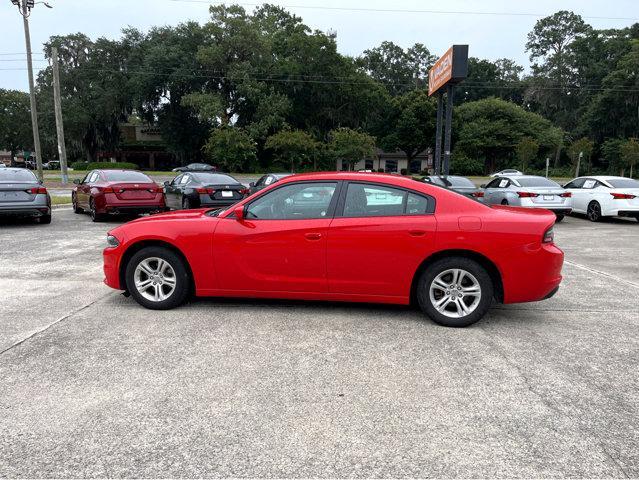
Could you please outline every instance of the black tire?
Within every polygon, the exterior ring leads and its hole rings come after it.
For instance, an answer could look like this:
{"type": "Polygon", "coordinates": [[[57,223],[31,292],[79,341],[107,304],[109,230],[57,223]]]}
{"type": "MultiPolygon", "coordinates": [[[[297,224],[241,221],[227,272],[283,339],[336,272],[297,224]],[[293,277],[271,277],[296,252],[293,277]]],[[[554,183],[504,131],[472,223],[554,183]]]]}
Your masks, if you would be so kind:
{"type": "Polygon", "coordinates": [[[104,218],[102,214],[100,214],[96,211],[95,204],[93,198],[91,198],[89,202],[89,213],[92,221],[95,222],[101,222],[104,218]]]}
{"type": "Polygon", "coordinates": [[[174,308],[184,303],[189,295],[191,290],[191,281],[190,274],[184,262],[181,257],[169,249],[162,247],[153,246],[144,248],[133,255],[126,266],[125,277],[127,290],[136,301],[145,308],[155,310],[166,310],[174,308]],[[175,272],[175,288],[166,299],[159,301],[154,301],[146,298],[138,289],[135,284],[135,273],[136,269],[141,262],[151,258],[159,258],[167,262],[175,272]]]}
{"type": "Polygon", "coordinates": [[[84,211],[83,209],[79,207],[77,202],[77,198],[75,194],[72,194],[72,204],[74,213],[79,214],[83,213],[84,211]]]}
{"type": "Polygon", "coordinates": [[[563,214],[556,214],[556,223],[558,223],[562,222],[565,217],[565,215],[563,214]]]}
{"type": "Polygon", "coordinates": [[[189,197],[185,196],[183,196],[182,201],[182,208],[183,210],[187,210],[197,208],[194,201],[189,197]]]}
{"type": "Polygon", "coordinates": [[[50,224],[52,220],[52,216],[49,212],[49,214],[43,215],[40,217],[39,218],[39,223],[42,224],[50,224]]]}
{"type": "Polygon", "coordinates": [[[508,200],[505,199],[501,201],[501,205],[509,205],[509,204],[508,200]]]}
{"type": "MultiPolygon", "coordinates": [[[[481,319],[486,314],[492,303],[494,292],[494,287],[490,275],[480,264],[473,260],[462,257],[448,257],[435,262],[422,272],[417,285],[417,300],[422,311],[437,324],[448,327],[465,327],[473,324],[481,319]],[[453,269],[460,269],[472,275],[479,286],[480,290],[479,301],[469,314],[457,318],[440,313],[431,301],[430,289],[433,282],[440,274],[453,269]]],[[[464,300],[460,299],[456,300],[467,302],[470,296],[464,300]]],[[[442,298],[445,294],[442,290],[442,298]]]]}
{"type": "Polygon", "coordinates": [[[590,221],[594,222],[598,222],[602,220],[601,207],[597,201],[593,201],[588,204],[587,211],[587,217],[590,221]]]}

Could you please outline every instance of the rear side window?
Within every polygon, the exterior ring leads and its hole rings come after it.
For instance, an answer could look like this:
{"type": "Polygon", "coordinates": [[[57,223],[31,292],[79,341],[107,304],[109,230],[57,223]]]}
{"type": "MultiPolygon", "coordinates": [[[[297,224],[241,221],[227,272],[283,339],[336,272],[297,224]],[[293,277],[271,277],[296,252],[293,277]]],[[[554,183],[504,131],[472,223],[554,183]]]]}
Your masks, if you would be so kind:
{"type": "Polygon", "coordinates": [[[416,215],[434,212],[434,199],[400,189],[380,185],[349,183],[347,190],[344,203],[343,217],[397,216],[406,215],[416,215]]]}

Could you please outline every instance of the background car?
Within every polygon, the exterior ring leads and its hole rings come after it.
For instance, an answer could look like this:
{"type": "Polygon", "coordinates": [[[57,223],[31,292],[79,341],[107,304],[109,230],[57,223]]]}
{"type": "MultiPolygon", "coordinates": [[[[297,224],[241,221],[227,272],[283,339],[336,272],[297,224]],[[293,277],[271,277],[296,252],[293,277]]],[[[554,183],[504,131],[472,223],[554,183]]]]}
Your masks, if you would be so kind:
{"type": "Polygon", "coordinates": [[[192,163],[185,166],[175,168],[171,171],[177,172],[198,171],[217,171],[216,167],[208,164],[202,163],[192,163]]]}
{"type": "Polygon", "coordinates": [[[101,221],[105,215],[153,213],[166,210],[166,206],[162,188],[150,178],[142,172],[130,170],[94,170],[87,173],[83,180],[74,180],[75,186],[72,193],[72,202],[75,213],[89,212],[93,222],[101,221]]]}
{"type": "Polygon", "coordinates": [[[271,173],[263,176],[256,182],[251,182],[249,185],[249,193],[252,194],[276,182],[293,174],[291,173],[271,173]]]}
{"type": "Polygon", "coordinates": [[[60,168],[60,161],[54,160],[50,160],[52,161],[45,162],[43,165],[43,169],[48,170],[59,170],[60,168]]]}
{"type": "Polygon", "coordinates": [[[573,202],[573,212],[585,214],[589,220],[596,222],[607,216],[620,216],[635,217],[639,222],[639,181],[630,178],[613,176],[590,176],[575,178],[563,187],[572,194],[573,202]]]}
{"type": "Polygon", "coordinates": [[[430,319],[445,326],[467,326],[481,319],[495,298],[500,302],[511,303],[540,300],[554,295],[560,282],[563,252],[554,245],[552,229],[556,218],[550,211],[491,208],[451,191],[404,177],[352,172],[296,175],[282,180],[231,208],[193,212],[173,212],[136,220],[109,231],[104,256],[105,283],[112,288],[127,290],[139,304],[152,309],[168,309],[182,304],[193,289],[198,296],[278,298],[406,304],[416,302],[430,319]],[[154,245],[144,243],[153,237],[154,245]]]}
{"type": "Polygon", "coordinates": [[[174,210],[204,207],[222,207],[234,204],[246,197],[250,191],[243,184],[228,174],[209,172],[186,172],[169,181],[164,183],[164,190],[167,206],[174,210]]]}
{"type": "Polygon", "coordinates": [[[479,188],[468,178],[460,176],[440,176],[434,175],[432,176],[426,176],[421,179],[421,181],[441,186],[481,201],[485,193],[479,188]]]}
{"type": "Polygon", "coordinates": [[[523,172],[519,171],[515,169],[505,169],[498,172],[491,174],[490,177],[505,176],[511,176],[524,175],[523,172]]]}
{"type": "Polygon", "coordinates": [[[31,217],[39,219],[40,223],[47,224],[51,223],[51,199],[45,187],[41,185],[36,177],[30,170],[19,168],[0,168],[0,215],[5,216],[9,215],[14,216],[31,217]]]}
{"type": "Polygon", "coordinates": [[[493,205],[497,204],[531,208],[543,208],[553,211],[556,215],[558,221],[563,220],[564,216],[572,212],[572,202],[571,193],[565,190],[557,183],[552,180],[539,176],[508,176],[496,177],[484,186],[484,203],[493,205]]]}

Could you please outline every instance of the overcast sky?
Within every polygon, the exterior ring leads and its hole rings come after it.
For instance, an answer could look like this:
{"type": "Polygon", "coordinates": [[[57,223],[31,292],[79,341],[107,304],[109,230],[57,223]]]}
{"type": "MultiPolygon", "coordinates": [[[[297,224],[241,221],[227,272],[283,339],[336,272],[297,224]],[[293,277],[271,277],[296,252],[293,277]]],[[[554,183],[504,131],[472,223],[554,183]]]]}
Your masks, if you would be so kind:
{"type": "MultiPolygon", "coordinates": [[[[470,55],[493,60],[504,57],[512,58],[525,67],[529,64],[525,49],[526,36],[539,17],[525,14],[549,15],[560,9],[571,10],[583,16],[587,22],[597,28],[617,28],[627,26],[639,20],[639,0],[480,0],[385,0],[273,0],[269,3],[281,5],[303,18],[306,24],[316,29],[336,31],[339,51],[345,54],[356,56],[364,50],[378,45],[385,39],[406,47],[420,41],[438,56],[452,43],[469,43],[470,55]],[[380,11],[347,11],[338,8],[397,10],[405,10],[396,12],[380,11]],[[488,14],[434,13],[423,10],[455,12],[483,12],[488,14]],[[520,15],[495,15],[495,13],[524,14],[520,15]]],[[[201,0],[47,0],[54,8],[50,10],[43,5],[36,5],[31,18],[31,30],[35,56],[35,66],[44,67],[41,45],[51,36],[82,32],[93,38],[102,37],[117,38],[121,29],[129,25],[145,30],[154,25],[173,25],[186,20],[207,21],[209,5],[201,0]]],[[[0,88],[28,90],[22,19],[9,0],[0,0],[0,88]]],[[[248,1],[239,3],[252,10],[255,4],[248,1]]]]}

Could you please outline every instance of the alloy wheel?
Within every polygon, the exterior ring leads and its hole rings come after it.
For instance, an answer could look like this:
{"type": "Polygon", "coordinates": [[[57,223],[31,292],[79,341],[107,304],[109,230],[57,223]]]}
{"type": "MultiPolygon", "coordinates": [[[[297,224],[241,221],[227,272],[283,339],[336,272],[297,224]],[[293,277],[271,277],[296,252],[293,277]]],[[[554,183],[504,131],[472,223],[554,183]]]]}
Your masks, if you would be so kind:
{"type": "Polygon", "coordinates": [[[587,212],[587,216],[590,221],[596,222],[600,220],[601,216],[601,208],[598,202],[591,202],[588,206],[587,212]]]}
{"type": "Polygon", "coordinates": [[[460,269],[449,269],[442,272],[434,278],[430,285],[429,292],[430,301],[435,309],[440,313],[450,318],[463,318],[475,311],[479,304],[481,299],[481,287],[476,277],[466,270],[460,269]]]}
{"type": "Polygon", "coordinates": [[[167,261],[158,257],[150,257],[140,261],[135,270],[134,275],[134,283],[138,293],[146,299],[153,302],[160,302],[166,300],[174,293],[177,282],[176,274],[172,265],[167,261]]]}

